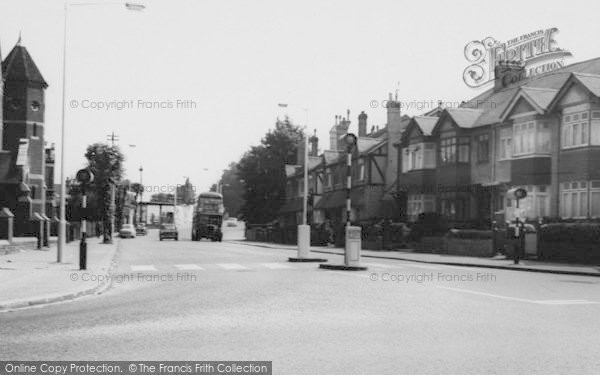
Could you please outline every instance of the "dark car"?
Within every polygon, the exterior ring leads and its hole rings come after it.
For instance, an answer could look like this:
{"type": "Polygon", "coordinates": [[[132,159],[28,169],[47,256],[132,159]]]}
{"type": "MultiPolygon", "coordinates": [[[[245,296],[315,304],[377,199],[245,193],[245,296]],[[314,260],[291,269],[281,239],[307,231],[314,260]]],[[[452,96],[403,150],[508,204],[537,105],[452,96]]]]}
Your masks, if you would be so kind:
{"type": "Polygon", "coordinates": [[[136,235],[147,235],[147,230],[144,224],[138,224],[136,227],[136,235]]]}
{"type": "Polygon", "coordinates": [[[160,226],[159,235],[159,240],[161,241],[164,239],[173,239],[177,241],[178,241],[178,232],[177,227],[173,224],[164,224],[160,226]]]}

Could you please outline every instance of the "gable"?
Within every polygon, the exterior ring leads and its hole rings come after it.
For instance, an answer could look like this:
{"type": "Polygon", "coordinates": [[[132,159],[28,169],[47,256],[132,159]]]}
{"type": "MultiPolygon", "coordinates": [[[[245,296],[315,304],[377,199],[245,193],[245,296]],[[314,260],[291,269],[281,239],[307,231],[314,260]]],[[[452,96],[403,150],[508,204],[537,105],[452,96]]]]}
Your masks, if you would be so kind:
{"type": "Polygon", "coordinates": [[[441,125],[439,129],[439,132],[444,132],[453,131],[455,130],[454,121],[447,117],[446,118],[441,125]]]}
{"type": "Polygon", "coordinates": [[[418,125],[415,123],[413,123],[409,130],[408,137],[410,139],[414,138],[419,137],[422,135],[422,131],[420,130],[418,125]]]}
{"type": "Polygon", "coordinates": [[[536,110],[527,100],[522,97],[521,97],[513,107],[511,111],[509,112],[508,117],[527,113],[536,112],[536,110]]]}
{"type": "Polygon", "coordinates": [[[558,104],[561,106],[566,106],[574,104],[584,102],[588,102],[589,98],[588,92],[579,85],[572,83],[560,100],[558,104]]]}

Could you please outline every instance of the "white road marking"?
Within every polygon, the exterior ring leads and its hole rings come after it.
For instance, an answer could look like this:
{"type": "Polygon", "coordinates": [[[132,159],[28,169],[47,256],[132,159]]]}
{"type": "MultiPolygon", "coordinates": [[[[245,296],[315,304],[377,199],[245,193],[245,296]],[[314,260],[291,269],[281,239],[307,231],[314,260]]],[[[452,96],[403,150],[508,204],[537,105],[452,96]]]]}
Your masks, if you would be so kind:
{"type": "Polygon", "coordinates": [[[239,264],[233,263],[222,263],[220,264],[216,264],[220,267],[226,270],[249,270],[250,268],[243,266],[239,264]]]}
{"type": "Polygon", "coordinates": [[[174,266],[180,270],[203,270],[205,269],[195,264],[178,264],[174,266]]]}
{"type": "Polygon", "coordinates": [[[508,300],[531,303],[535,304],[550,305],[566,305],[589,304],[600,304],[600,302],[591,301],[583,300],[532,300],[514,297],[505,296],[488,293],[474,291],[465,289],[455,288],[440,286],[434,286],[441,289],[442,289],[485,296],[490,297],[508,300]]]}
{"type": "Polygon", "coordinates": [[[270,269],[291,269],[294,268],[289,265],[281,263],[262,263],[263,266],[270,269]]]}
{"type": "Polygon", "coordinates": [[[131,270],[134,271],[155,271],[157,270],[154,265],[131,265],[131,270]]]}
{"type": "Polygon", "coordinates": [[[571,305],[590,304],[600,304],[600,302],[591,301],[585,300],[549,300],[545,301],[536,301],[536,303],[548,305],[571,305]]]}

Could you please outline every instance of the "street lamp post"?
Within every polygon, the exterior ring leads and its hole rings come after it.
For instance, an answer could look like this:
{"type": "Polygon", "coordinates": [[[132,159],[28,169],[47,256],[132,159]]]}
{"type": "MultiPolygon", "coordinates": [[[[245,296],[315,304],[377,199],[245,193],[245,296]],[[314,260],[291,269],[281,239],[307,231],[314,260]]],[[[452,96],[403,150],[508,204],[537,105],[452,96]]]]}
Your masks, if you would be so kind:
{"type": "Polygon", "coordinates": [[[128,10],[139,11],[146,9],[144,5],[140,4],[120,2],[106,2],[84,3],[71,3],[67,1],[64,4],[64,22],[63,45],[63,66],[62,99],[61,122],[61,146],[60,177],[60,213],[57,250],[57,262],[62,262],[62,254],[65,246],[66,224],[66,199],[65,152],[65,126],[66,104],[66,75],[67,67],[66,58],[67,54],[68,8],[71,6],[85,6],[108,5],[117,4],[124,5],[128,10]]]}
{"type": "MultiPolygon", "coordinates": [[[[303,194],[302,217],[301,224],[298,225],[297,230],[298,256],[289,258],[289,262],[326,262],[326,259],[316,258],[309,258],[310,248],[310,233],[311,229],[307,219],[308,213],[308,170],[309,166],[308,139],[308,108],[301,108],[305,113],[305,124],[303,132],[304,151],[303,156],[303,194]]],[[[287,107],[287,104],[279,104],[280,107],[287,107]]]]}

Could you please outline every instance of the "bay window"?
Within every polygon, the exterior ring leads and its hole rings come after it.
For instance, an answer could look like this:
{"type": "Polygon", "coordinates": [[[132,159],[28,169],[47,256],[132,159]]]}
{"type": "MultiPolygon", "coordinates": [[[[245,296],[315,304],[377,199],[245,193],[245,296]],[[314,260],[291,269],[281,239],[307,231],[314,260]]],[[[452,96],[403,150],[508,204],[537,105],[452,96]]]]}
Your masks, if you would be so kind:
{"type": "Polygon", "coordinates": [[[431,143],[417,143],[409,146],[403,149],[402,153],[403,157],[403,162],[402,169],[404,173],[412,170],[427,169],[434,169],[436,166],[435,144],[431,143]]]}
{"type": "Polygon", "coordinates": [[[470,146],[468,137],[451,137],[447,138],[442,138],[440,141],[440,159],[442,164],[468,163],[470,159],[469,154],[470,146]]]}
{"type": "MultiPolygon", "coordinates": [[[[566,114],[562,117],[562,149],[569,148],[581,147],[589,145],[590,139],[589,140],[590,128],[590,121],[588,111],[566,114]]],[[[593,129],[599,126],[594,123],[599,121],[598,120],[594,121],[593,129]]],[[[598,116],[598,113],[592,114],[598,116]]]]}
{"type": "Polygon", "coordinates": [[[561,217],[566,218],[577,218],[600,217],[600,181],[571,181],[569,182],[563,182],[560,187],[560,205],[561,217]]]}
{"type": "Polygon", "coordinates": [[[512,158],[512,139],[513,135],[512,132],[512,128],[505,128],[500,130],[500,138],[499,153],[500,151],[499,159],[503,160],[512,158]]]}
{"type": "Polygon", "coordinates": [[[477,136],[476,136],[477,158],[477,162],[480,163],[485,163],[489,161],[489,135],[487,134],[482,134],[477,136]]]}
{"type": "Polygon", "coordinates": [[[513,129],[513,137],[514,141],[513,150],[514,151],[513,155],[517,156],[533,154],[550,153],[550,127],[547,122],[539,121],[526,121],[528,122],[514,124],[513,129]]]}

